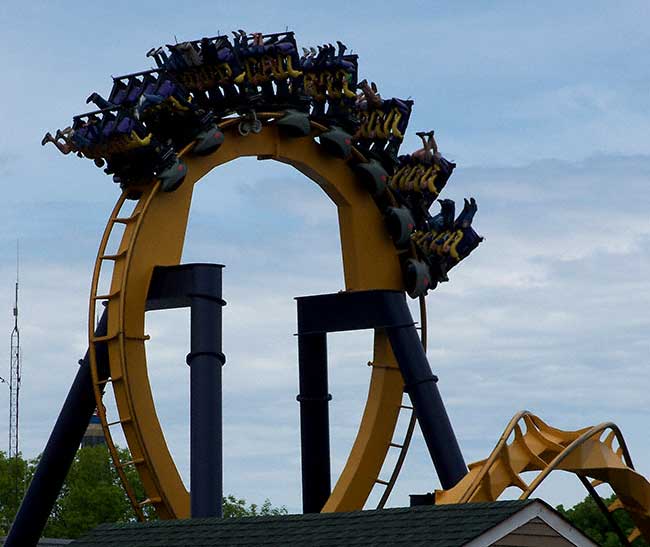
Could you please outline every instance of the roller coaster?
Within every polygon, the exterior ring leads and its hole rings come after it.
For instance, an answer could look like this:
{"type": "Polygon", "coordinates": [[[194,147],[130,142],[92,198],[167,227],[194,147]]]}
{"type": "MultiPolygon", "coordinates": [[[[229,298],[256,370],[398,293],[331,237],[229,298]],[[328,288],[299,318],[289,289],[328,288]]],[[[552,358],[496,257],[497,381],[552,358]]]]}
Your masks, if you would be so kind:
{"type": "MultiPolygon", "coordinates": [[[[28,545],[41,530],[79,442],[60,433],[58,426],[83,431],[85,416],[96,407],[114,464],[138,518],[145,519],[148,505],[165,519],[196,517],[193,485],[188,493],[170,454],[156,412],[147,370],[145,311],[186,304],[199,294],[190,290],[188,298],[168,294],[180,274],[191,277],[180,263],[195,184],[213,169],[243,156],[289,164],[319,185],[337,206],[345,286],[341,294],[298,298],[298,328],[304,511],[360,511],[375,487],[385,488],[377,507],[384,507],[394,486],[418,421],[443,488],[430,496],[430,502],[438,504],[497,500],[509,486],[519,487],[522,499],[530,496],[551,471],[562,470],[577,475],[617,530],[611,511],[626,509],[638,527],[628,539],[617,532],[626,545],[641,536],[650,541],[650,483],[635,471],[621,432],[610,423],[573,431],[558,431],[527,411],[514,416],[489,458],[466,466],[425,354],[427,341],[426,295],[448,279],[448,273],[476,249],[483,239],[471,226],[478,206],[471,197],[457,216],[454,201],[438,198],[456,166],[440,154],[433,131],[418,133],[423,147],[409,154],[399,154],[414,104],[412,100],[382,97],[375,83],[359,80],[359,59],[341,42],[299,49],[293,33],[236,33],[169,45],[148,51],[157,68],[115,77],[107,99],[94,92],[87,98],[97,109],[74,117],[71,125],[43,138],[64,153],[90,159],[122,189],[101,239],[92,278],[88,318],[88,352],[53,433],[38,471],[10,532],[6,545],[28,545]],[[372,369],[367,401],[350,454],[334,487],[330,489],[325,337],[328,331],[374,329],[372,369]],[[132,459],[122,462],[113,440],[115,427],[123,430],[132,459]],[[141,478],[147,496],[139,499],[124,470],[133,465],[141,478]],[[420,338],[406,305],[405,293],[420,304],[420,338]],[[608,483],[619,498],[607,508],[594,488],[608,483]],[[379,477],[388,452],[397,451],[396,465],[388,477],[379,477]],[[118,414],[111,417],[103,398],[110,384],[118,414]],[[408,426],[402,439],[395,436],[400,414],[408,413],[408,426]],[[109,291],[100,292],[100,277],[110,272],[109,291]],[[521,473],[537,471],[534,481],[526,484],[521,473]],[[49,459],[48,448],[69,456],[49,459]],[[437,199],[441,210],[433,216],[429,210],[437,199]],[[403,403],[406,392],[412,404],[403,403]]],[[[196,359],[209,358],[219,371],[225,360],[219,345],[188,355],[193,375],[196,359]]],[[[220,283],[200,295],[217,306],[223,305],[220,283]]]]}

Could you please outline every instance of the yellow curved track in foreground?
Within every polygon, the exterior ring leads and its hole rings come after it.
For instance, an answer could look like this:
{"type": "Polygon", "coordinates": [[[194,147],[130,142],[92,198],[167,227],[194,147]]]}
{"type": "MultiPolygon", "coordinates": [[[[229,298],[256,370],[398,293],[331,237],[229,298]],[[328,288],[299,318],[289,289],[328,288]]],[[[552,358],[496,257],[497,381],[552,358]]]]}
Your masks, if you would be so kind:
{"type": "Polygon", "coordinates": [[[531,413],[525,411],[516,415],[508,425],[495,448],[487,459],[470,464],[470,471],[453,489],[436,491],[435,502],[441,504],[494,501],[509,487],[516,486],[522,491],[520,499],[527,499],[553,470],[568,471],[586,479],[592,479],[592,487],[605,482],[609,484],[619,499],[610,507],[611,511],[622,508],[627,510],[638,528],[627,538],[632,541],[641,535],[650,540],[650,483],[641,475],[634,470],[624,439],[616,425],[607,423],[574,431],[565,431],[553,428],[531,413]],[[524,481],[520,474],[529,471],[540,472],[529,485],[524,481]],[[618,446],[614,448],[614,440],[618,446]]]}
{"type": "MultiPolygon", "coordinates": [[[[326,154],[314,140],[322,128],[315,128],[311,136],[291,139],[282,137],[275,126],[265,124],[261,133],[242,137],[237,130],[237,118],[220,124],[226,141],[215,153],[205,157],[194,156],[186,151],[182,155],[189,170],[185,182],[173,193],[159,193],[159,183],[146,186],[131,216],[119,217],[126,196],[120,198],[112,214],[101,242],[92,283],[89,323],[89,347],[99,413],[118,470],[140,519],[143,505],[152,504],[161,518],[189,518],[189,496],[170,454],[156,412],[147,372],[144,325],[145,305],[153,268],[158,265],[176,265],[181,258],[194,185],[213,168],[238,158],[248,156],[280,161],[291,165],[316,182],[337,205],[346,290],[403,289],[402,276],[397,253],[375,203],[359,182],[348,162],[326,154]],[[108,308],[108,335],[102,338],[108,345],[111,381],[120,419],[109,421],[102,402],[101,383],[97,375],[94,328],[97,304],[105,301],[108,308]],[[129,462],[119,462],[109,431],[116,426],[122,426],[133,459],[129,462]],[[122,469],[133,464],[141,476],[148,497],[138,501],[122,469]],[[97,295],[100,272],[109,262],[113,265],[110,293],[97,295]],[[106,254],[108,241],[116,225],[124,225],[124,231],[119,248],[113,255],[106,254]]],[[[345,511],[361,509],[376,482],[394,433],[403,393],[403,381],[384,331],[377,330],[375,334],[373,364],[368,397],[357,436],[345,466],[323,511],[345,511]]]]}

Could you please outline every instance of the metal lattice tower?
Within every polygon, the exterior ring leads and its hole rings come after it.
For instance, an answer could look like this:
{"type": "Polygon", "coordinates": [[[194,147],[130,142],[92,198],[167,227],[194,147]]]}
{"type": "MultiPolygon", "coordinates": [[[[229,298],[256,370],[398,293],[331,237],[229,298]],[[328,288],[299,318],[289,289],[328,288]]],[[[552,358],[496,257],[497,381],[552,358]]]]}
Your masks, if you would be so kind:
{"type": "Polygon", "coordinates": [[[20,338],[18,322],[18,303],[19,283],[18,250],[17,252],[17,261],[15,291],[15,302],[13,310],[14,322],[14,326],[11,335],[10,375],[9,382],[10,398],[9,421],[9,458],[14,458],[18,456],[19,452],[19,401],[21,377],[20,364],[21,364],[20,343],[20,338]]]}

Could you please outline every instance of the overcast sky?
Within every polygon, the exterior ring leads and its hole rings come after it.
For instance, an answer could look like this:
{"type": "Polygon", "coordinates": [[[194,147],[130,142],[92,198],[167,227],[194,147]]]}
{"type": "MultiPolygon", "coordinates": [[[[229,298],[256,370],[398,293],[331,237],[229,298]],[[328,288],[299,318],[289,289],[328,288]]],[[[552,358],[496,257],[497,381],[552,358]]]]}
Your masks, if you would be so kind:
{"type": "MultiPolygon", "coordinates": [[[[43,132],[67,125],[92,90],[108,95],[111,76],[150,67],[145,52],[153,46],[243,28],[249,31],[295,30],[299,46],[342,40],[360,56],[360,76],[377,81],[384,96],[414,97],[416,104],[404,150],[416,147],[415,131],[435,128],[442,154],[459,164],[443,196],[458,200],[473,195],[480,205],[474,226],[487,240],[428,298],[430,318],[428,355],[467,461],[486,458],[512,414],[526,407],[559,428],[574,429],[612,419],[622,428],[638,470],[650,476],[648,425],[650,294],[650,141],[649,6],[646,1],[608,2],[383,2],[194,2],[183,5],[166,1],[95,3],[51,0],[0,4],[0,32],[5,44],[0,61],[0,121],[0,170],[4,191],[0,207],[0,338],[4,331],[9,356],[16,238],[21,242],[21,328],[23,348],[22,451],[31,458],[42,450],[85,348],[87,301],[96,248],[119,189],[89,161],[59,155],[53,147],[40,148],[43,132]]],[[[300,508],[299,445],[294,296],[341,290],[343,283],[335,208],[317,186],[285,166],[242,159],[213,173],[197,187],[183,261],[224,262],[224,322],[225,491],[259,502],[266,497],[297,512],[300,508]]],[[[167,439],[185,478],[188,471],[188,429],[187,312],[153,313],[147,320],[152,385],[167,439]]],[[[355,434],[368,386],[371,333],[330,335],[333,473],[339,473],[355,434]]],[[[419,431],[390,504],[407,505],[409,493],[430,491],[439,485],[419,431]]],[[[578,480],[553,477],[538,493],[549,502],[571,504],[584,497],[578,480]]],[[[0,449],[6,449],[8,392],[0,385],[0,449]]],[[[8,375],[8,359],[0,374],[8,375]]]]}

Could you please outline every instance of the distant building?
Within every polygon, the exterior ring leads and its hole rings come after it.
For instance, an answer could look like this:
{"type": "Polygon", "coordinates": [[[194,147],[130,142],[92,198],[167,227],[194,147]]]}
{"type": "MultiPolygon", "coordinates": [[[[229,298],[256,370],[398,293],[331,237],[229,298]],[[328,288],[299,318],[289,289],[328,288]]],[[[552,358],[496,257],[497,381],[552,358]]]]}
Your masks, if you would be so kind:
{"type": "Polygon", "coordinates": [[[96,411],[95,411],[87,428],[81,443],[82,447],[102,445],[106,445],[99,416],[98,416],[96,411]]]}

